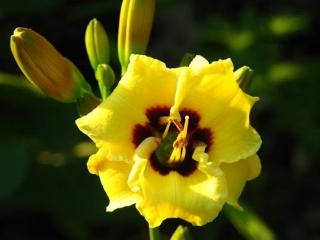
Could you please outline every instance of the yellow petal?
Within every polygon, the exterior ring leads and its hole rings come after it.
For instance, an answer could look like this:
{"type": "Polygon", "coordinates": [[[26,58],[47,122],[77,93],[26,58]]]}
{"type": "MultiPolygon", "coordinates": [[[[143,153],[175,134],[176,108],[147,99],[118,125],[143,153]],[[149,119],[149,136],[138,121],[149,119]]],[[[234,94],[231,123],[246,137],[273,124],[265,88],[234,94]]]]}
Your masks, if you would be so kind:
{"type": "Polygon", "coordinates": [[[131,189],[133,192],[137,192],[141,190],[140,182],[143,177],[144,172],[149,158],[152,152],[156,150],[157,146],[159,145],[159,141],[154,137],[150,137],[146,139],[137,147],[134,158],[134,163],[130,172],[128,180],[128,184],[131,189]]]}
{"type": "Polygon", "coordinates": [[[247,95],[240,90],[238,93],[229,104],[227,108],[219,113],[220,115],[213,118],[207,124],[213,132],[213,145],[209,153],[211,161],[219,163],[222,162],[232,162],[237,161],[240,159],[244,159],[256,153],[260,147],[261,143],[260,135],[250,126],[249,119],[250,110],[257,99],[247,95]]]}
{"type": "Polygon", "coordinates": [[[119,161],[110,161],[106,160],[106,159],[101,151],[96,154],[91,156],[88,163],[88,167],[91,173],[96,169],[99,176],[104,189],[107,194],[109,198],[109,204],[106,211],[112,211],[116,209],[131,205],[135,203],[138,196],[130,190],[128,186],[127,181],[130,170],[132,166],[127,163],[119,161]]]}
{"type": "Polygon", "coordinates": [[[134,127],[138,124],[144,124],[148,121],[145,115],[145,109],[159,105],[172,106],[176,84],[177,71],[166,68],[165,64],[157,60],[141,55],[132,55],[130,63],[127,72],[119,83],[117,87],[107,99],[95,109],[84,117],[78,119],[76,123],[80,130],[90,137],[96,143],[98,148],[103,148],[107,159],[112,160],[132,161],[135,147],[132,141],[134,127]]]}
{"type": "Polygon", "coordinates": [[[248,158],[247,157],[248,165],[248,173],[247,180],[251,180],[259,176],[261,169],[261,162],[259,156],[256,154],[254,154],[254,155],[248,158]]]}
{"type": "Polygon", "coordinates": [[[192,61],[191,62],[189,66],[190,67],[194,69],[196,72],[199,68],[200,69],[204,66],[209,65],[209,62],[203,57],[199,55],[196,55],[192,61]]]}
{"type": "Polygon", "coordinates": [[[192,61],[190,68],[182,68],[185,78],[179,76],[178,85],[184,85],[177,89],[175,100],[175,108],[189,108],[197,111],[201,117],[201,122],[205,123],[227,107],[229,103],[237,93],[239,89],[234,76],[232,63],[230,59],[217,61],[207,65],[205,61],[202,57],[198,56],[192,61]]]}
{"type": "Polygon", "coordinates": [[[159,226],[166,218],[181,218],[195,225],[202,225],[213,220],[217,216],[221,209],[227,195],[225,178],[221,170],[216,167],[215,175],[211,176],[202,172],[197,170],[189,176],[181,176],[178,172],[172,171],[167,175],[164,176],[155,171],[143,156],[140,158],[135,154],[135,164],[146,164],[139,168],[142,172],[135,175],[141,177],[133,183],[135,183],[135,189],[139,189],[140,198],[137,202],[136,206],[139,211],[147,220],[151,228],[159,226]]]}
{"type": "Polygon", "coordinates": [[[143,124],[146,120],[142,109],[138,109],[131,105],[131,100],[125,94],[122,88],[117,87],[114,91],[105,101],[88,114],[76,120],[76,123],[79,129],[87,135],[96,143],[97,147],[102,149],[107,159],[111,160],[131,162],[135,147],[132,141],[133,137],[133,130],[135,125],[139,123],[143,124]]]}
{"type": "Polygon", "coordinates": [[[185,68],[181,68],[181,71],[179,77],[177,81],[176,91],[175,95],[174,104],[171,108],[170,111],[170,116],[174,117],[175,118],[179,121],[181,121],[180,115],[179,112],[182,102],[186,97],[186,94],[191,90],[186,87],[190,86],[189,87],[193,85],[187,83],[190,81],[190,71],[188,68],[184,67],[185,68]]]}
{"type": "Polygon", "coordinates": [[[198,55],[189,66],[192,68],[180,70],[183,74],[179,77],[177,86],[182,86],[177,88],[174,107],[172,107],[176,112],[184,108],[192,109],[198,112],[201,119],[199,124],[201,128],[208,128],[212,131],[213,142],[209,152],[210,160],[217,164],[221,162],[231,162],[246,158],[252,155],[257,151],[261,144],[261,139],[254,129],[250,127],[249,120],[249,114],[253,104],[258,99],[245,94],[239,87],[236,81],[233,71],[233,65],[230,59],[217,61],[209,64],[198,55]]]}
{"type": "Polygon", "coordinates": [[[142,55],[131,55],[129,64],[127,72],[119,83],[119,85],[127,90],[126,95],[131,99],[133,104],[144,110],[150,107],[157,105],[165,105],[169,107],[173,105],[174,96],[176,87],[177,77],[180,71],[179,69],[172,69],[166,68],[166,65],[162,62],[158,60],[142,55]]]}
{"type": "Polygon", "coordinates": [[[222,163],[220,167],[224,173],[227,182],[228,192],[227,202],[232,205],[236,207],[241,208],[238,203],[238,200],[245,185],[248,180],[251,180],[259,175],[261,168],[260,160],[257,154],[245,159],[232,163],[222,163]]]}

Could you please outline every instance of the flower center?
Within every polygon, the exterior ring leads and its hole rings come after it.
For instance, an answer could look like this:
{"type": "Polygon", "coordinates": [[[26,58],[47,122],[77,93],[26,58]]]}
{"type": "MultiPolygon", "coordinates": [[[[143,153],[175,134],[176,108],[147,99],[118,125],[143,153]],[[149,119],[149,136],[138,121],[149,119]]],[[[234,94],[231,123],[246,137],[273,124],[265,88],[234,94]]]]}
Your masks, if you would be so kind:
{"type": "Polygon", "coordinates": [[[193,157],[194,154],[200,146],[205,153],[209,150],[213,143],[212,132],[209,128],[199,128],[200,115],[196,111],[189,109],[183,109],[179,111],[182,121],[180,121],[176,118],[169,116],[170,112],[170,108],[165,106],[156,106],[147,109],[146,114],[148,121],[144,124],[136,124],[133,130],[133,143],[137,148],[141,142],[148,137],[156,137],[160,139],[160,143],[155,151],[151,155],[149,159],[151,167],[162,175],[166,175],[171,171],[176,171],[183,176],[187,176],[193,173],[197,169],[198,163],[193,157]]]}
{"type": "MultiPolygon", "coordinates": [[[[185,116],[185,120],[183,128],[181,124],[181,123],[176,120],[176,119],[169,117],[167,121],[168,121],[167,125],[162,137],[164,139],[167,135],[169,131],[172,121],[174,124],[179,132],[175,140],[172,144],[173,148],[172,152],[168,161],[169,164],[173,164],[178,163],[184,160],[185,159],[187,142],[187,136],[189,120],[189,116],[185,116]]],[[[163,118],[160,118],[160,122],[161,120],[163,118]]]]}

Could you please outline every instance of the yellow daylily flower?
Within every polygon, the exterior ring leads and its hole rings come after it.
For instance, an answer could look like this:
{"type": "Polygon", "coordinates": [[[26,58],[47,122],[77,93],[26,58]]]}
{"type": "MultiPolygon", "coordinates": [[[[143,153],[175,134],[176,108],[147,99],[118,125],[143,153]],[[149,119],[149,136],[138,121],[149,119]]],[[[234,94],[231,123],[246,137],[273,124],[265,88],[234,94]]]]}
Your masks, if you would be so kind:
{"type": "Polygon", "coordinates": [[[135,204],[137,209],[146,219],[151,227],[158,227],[166,218],[181,218],[195,225],[202,225],[213,220],[226,202],[235,206],[239,206],[237,201],[246,182],[256,177],[260,170],[260,161],[256,154],[261,144],[261,140],[257,132],[249,124],[249,113],[257,98],[249,96],[240,89],[237,83],[231,59],[221,60],[210,63],[201,56],[196,56],[188,67],[169,68],[161,61],[142,55],[131,55],[127,71],[111,95],[90,113],[76,120],[77,127],[96,143],[99,151],[88,160],[88,167],[90,172],[99,176],[110,201],[107,211],[135,204]]]}

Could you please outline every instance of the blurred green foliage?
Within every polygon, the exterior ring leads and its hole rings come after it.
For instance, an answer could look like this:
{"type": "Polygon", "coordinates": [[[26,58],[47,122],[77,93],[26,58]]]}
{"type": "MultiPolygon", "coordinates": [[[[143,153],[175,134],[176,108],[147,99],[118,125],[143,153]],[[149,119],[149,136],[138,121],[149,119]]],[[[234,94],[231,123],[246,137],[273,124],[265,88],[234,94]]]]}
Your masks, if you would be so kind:
{"type": "Polygon", "coordinates": [[[268,226],[266,226],[264,222],[251,211],[246,207],[244,210],[240,211],[228,205],[224,207],[224,213],[225,213],[227,217],[231,222],[245,238],[245,239],[252,240],[257,240],[255,239],[264,240],[276,240],[276,238],[274,234],[271,229],[270,230],[268,226]]]}
{"type": "MultiPolygon", "coordinates": [[[[263,137],[263,146],[260,152],[263,166],[262,173],[258,179],[248,183],[242,198],[259,217],[274,230],[279,239],[320,239],[320,207],[318,198],[320,177],[318,156],[320,137],[320,85],[318,73],[320,66],[318,37],[320,26],[318,15],[319,3],[315,1],[246,1],[236,0],[230,1],[158,0],[154,27],[148,54],[165,61],[170,66],[177,66],[186,52],[201,54],[210,60],[231,57],[236,68],[246,65],[254,69],[254,79],[250,93],[261,97],[252,114],[253,124],[263,137]]],[[[147,225],[134,208],[121,209],[113,213],[105,213],[107,198],[96,176],[90,175],[86,169],[86,162],[89,154],[95,151],[89,140],[76,129],[74,122],[78,115],[75,106],[55,102],[39,93],[21,76],[9,49],[9,38],[15,27],[20,26],[29,27],[41,33],[78,66],[90,82],[97,89],[84,46],[84,31],[90,19],[97,17],[104,25],[109,34],[112,47],[110,64],[119,72],[116,54],[117,25],[121,1],[49,0],[31,0],[27,2],[20,0],[1,0],[0,5],[0,148],[0,239],[148,239],[147,225]]],[[[214,221],[201,228],[190,227],[193,239],[263,239],[242,231],[245,221],[234,220],[235,226],[240,229],[241,236],[223,214],[214,221]]],[[[167,240],[182,221],[168,219],[162,228],[167,240]]],[[[249,211],[234,216],[257,224],[261,222],[249,211]]]]}

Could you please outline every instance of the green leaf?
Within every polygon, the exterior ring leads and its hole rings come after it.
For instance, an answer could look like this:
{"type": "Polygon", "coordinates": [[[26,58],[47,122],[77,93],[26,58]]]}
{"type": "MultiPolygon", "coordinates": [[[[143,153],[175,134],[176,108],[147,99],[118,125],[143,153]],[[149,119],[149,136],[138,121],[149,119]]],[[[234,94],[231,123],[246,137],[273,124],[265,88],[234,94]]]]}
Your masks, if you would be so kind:
{"type": "Polygon", "coordinates": [[[28,168],[28,151],[26,143],[23,141],[14,139],[10,140],[6,139],[6,140],[1,139],[0,142],[1,164],[0,171],[0,198],[6,197],[11,195],[20,185],[25,179],[28,168]]]}
{"type": "Polygon", "coordinates": [[[306,15],[288,14],[286,15],[281,15],[275,16],[269,20],[269,27],[272,33],[277,36],[286,36],[297,32],[302,31],[307,27],[309,20],[306,15]]]}
{"type": "Polygon", "coordinates": [[[42,95],[43,95],[41,91],[35,86],[31,84],[30,83],[24,76],[11,74],[10,73],[0,72],[0,86],[2,85],[17,88],[27,89],[37,94],[42,95]]]}
{"type": "Polygon", "coordinates": [[[277,239],[275,235],[272,231],[254,212],[250,210],[246,207],[241,211],[234,208],[230,206],[225,206],[223,210],[224,210],[224,213],[233,225],[245,239],[250,240],[275,240],[277,239]]]}

